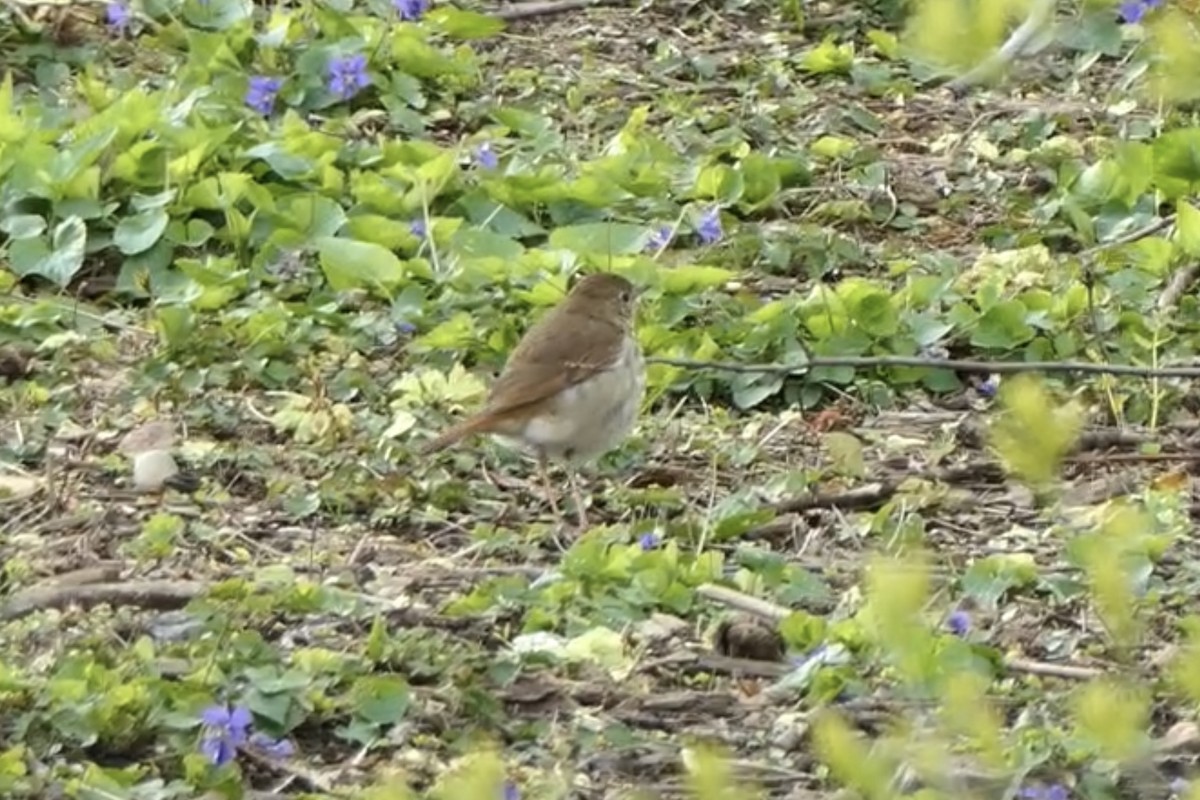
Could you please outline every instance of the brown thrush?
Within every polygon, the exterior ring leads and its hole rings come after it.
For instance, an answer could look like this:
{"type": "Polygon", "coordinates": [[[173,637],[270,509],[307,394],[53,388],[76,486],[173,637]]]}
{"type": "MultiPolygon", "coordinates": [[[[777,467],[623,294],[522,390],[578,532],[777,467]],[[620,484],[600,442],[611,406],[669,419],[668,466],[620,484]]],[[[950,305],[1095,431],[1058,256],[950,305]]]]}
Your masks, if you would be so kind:
{"type": "Polygon", "coordinates": [[[565,462],[581,529],[588,525],[573,466],[607,452],[628,435],[635,423],[645,389],[644,361],[633,330],[636,294],[630,281],[609,272],[583,276],[563,301],[529,329],[512,353],[481,411],[456,424],[421,449],[424,454],[437,452],[475,433],[488,433],[518,445],[535,456],[548,501],[556,517],[559,511],[547,472],[547,462],[552,459],[565,462]]]}

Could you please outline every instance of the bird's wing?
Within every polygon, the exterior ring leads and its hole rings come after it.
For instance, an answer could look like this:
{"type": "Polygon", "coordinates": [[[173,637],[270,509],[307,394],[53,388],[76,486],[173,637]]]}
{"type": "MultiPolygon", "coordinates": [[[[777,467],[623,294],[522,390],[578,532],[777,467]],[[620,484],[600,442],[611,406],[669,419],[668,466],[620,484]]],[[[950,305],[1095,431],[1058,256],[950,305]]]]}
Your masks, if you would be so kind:
{"type": "Polygon", "coordinates": [[[511,354],[504,370],[491,389],[484,413],[496,416],[503,415],[532,404],[539,403],[568,388],[612,367],[619,357],[624,338],[620,326],[613,322],[579,314],[572,314],[566,321],[555,309],[530,329],[511,354]]]}

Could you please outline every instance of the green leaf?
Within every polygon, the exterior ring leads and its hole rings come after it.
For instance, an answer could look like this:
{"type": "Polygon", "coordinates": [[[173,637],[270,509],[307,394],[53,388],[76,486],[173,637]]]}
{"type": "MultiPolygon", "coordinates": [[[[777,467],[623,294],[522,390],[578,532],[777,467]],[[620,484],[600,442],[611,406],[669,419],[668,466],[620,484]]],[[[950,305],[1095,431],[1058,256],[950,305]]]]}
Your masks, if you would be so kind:
{"type": "Polygon", "coordinates": [[[854,140],[838,136],[826,135],[814,141],[810,146],[811,153],[815,156],[831,160],[848,156],[858,148],[858,144],[854,140]]]}
{"type": "Polygon", "coordinates": [[[879,338],[891,336],[897,332],[899,324],[898,313],[891,303],[891,295],[881,290],[871,290],[854,297],[850,305],[850,315],[858,327],[869,335],[879,338]]]}
{"type": "Polygon", "coordinates": [[[806,652],[822,644],[827,628],[825,620],[821,617],[810,614],[804,611],[794,611],[778,623],[778,631],[787,644],[792,648],[801,652],[806,652]]]}
{"type": "Polygon", "coordinates": [[[980,317],[977,327],[971,337],[971,344],[981,347],[1004,349],[1011,348],[1029,342],[1035,335],[1034,329],[1025,322],[1027,310],[1022,302],[1015,300],[1006,300],[996,304],[980,317]]]}
{"type": "Polygon", "coordinates": [[[181,225],[177,237],[173,239],[176,243],[195,248],[202,247],[215,233],[215,228],[207,220],[200,218],[194,218],[181,225]]]}
{"type": "Polygon", "coordinates": [[[281,200],[277,208],[277,214],[288,227],[303,232],[310,241],[323,237],[331,237],[341,229],[346,220],[346,213],[338,203],[320,194],[309,193],[301,195],[295,195],[281,200]]]}
{"type": "Polygon", "coordinates": [[[508,237],[486,230],[474,228],[459,228],[448,242],[448,248],[451,253],[466,259],[485,258],[496,258],[512,262],[520,257],[526,250],[520,243],[508,237]]]}
{"type": "Polygon", "coordinates": [[[697,179],[693,194],[697,198],[710,199],[724,205],[737,202],[742,196],[744,189],[743,175],[732,167],[724,164],[715,164],[702,169],[697,179]]]}
{"type": "Polygon", "coordinates": [[[549,235],[549,246],[553,248],[569,250],[581,255],[592,254],[631,254],[639,252],[644,248],[648,230],[644,226],[618,223],[591,223],[558,228],[549,235]]]}
{"type": "Polygon", "coordinates": [[[781,188],[782,183],[780,169],[775,160],[757,152],[752,152],[745,157],[740,166],[744,186],[741,201],[752,209],[773,199],[781,188]]]}
{"type": "Polygon", "coordinates": [[[480,338],[479,333],[474,323],[472,315],[464,311],[459,311],[427,333],[414,341],[414,345],[419,349],[431,351],[444,350],[452,350],[469,346],[480,338]]]}
{"type": "Polygon", "coordinates": [[[26,239],[39,236],[47,229],[47,222],[42,216],[34,214],[15,214],[4,219],[0,224],[0,229],[14,239],[26,239]]]}
{"type": "Polygon", "coordinates": [[[661,291],[667,295],[680,295],[693,294],[722,285],[731,279],[736,273],[726,269],[703,265],[683,265],[678,267],[663,270],[659,273],[661,281],[661,291]]]}
{"type": "Polygon", "coordinates": [[[405,245],[409,245],[416,240],[408,225],[381,215],[367,214],[349,218],[345,225],[345,232],[349,237],[359,241],[375,243],[390,250],[398,249],[405,245]]]}
{"type": "Polygon", "coordinates": [[[188,306],[177,305],[160,307],[157,311],[157,323],[158,329],[167,346],[172,349],[179,348],[188,342],[195,331],[195,316],[188,306]]]}
{"type": "Polygon", "coordinates": [[[50,255],[50,247],[45,237],[39,236],[21,239],[16,239],[8,245],[8,257],[9,265],[14,273],[20,276],[38,274],[37,269],[39,264],[45,260],[50,255]]]}
{"type": "Polygon", "coordinates": [[[1127,186],[1127,191],[1123,199],[1127,206],[1132,206],[1150,187],[1154,179],[1154,149],[1144,142],[1133,142],[1125,141],[1116,143],[1113,160],[1120,168],[1123,179],[1127,186]]]}
{"type": "Polygon", "coordinates": [[[169,214],[161,208],[147,211],[122,219],[113,234],[113,241],[120,251],[127,255],[137,254],[149,249],[162,237],[170,220],[169,214]]]}
{"type": "Polygon", "coordinates": [[[1023,553],[1014,555],[993,555],[977,561],[968,568],[962,579],[962,591],[974,599],[985,609],[992,610],[996,608],[998,602],[1008,590],[1034,584],[1037,578],[1037,569],[1031,558],[1023,553]]]}
{"type": "Polygon", "coordinates": [[[390,725],[399,722],[404,716],[411,705],[411,693],[408,685],[401,677],[392,675],[370,675],[359,679],[353,688],[354,712],[359,716],[377,725],[390,725]]]}
{"type": "Polygon", "coordinates": [[[280,142],[269,141],[249,149],[245,154],[249,157],[262,159],[281,177],[288,180],[299,180],[310,176],[315,171],[315,164],[310,160],[289,152],[280,142]]]}
{"type": "Polygon", "coordinates": [[[438,192],[443,188],[458,171],[458,154],[452,150],[447,150],[421,164],[416,171],[417,180],[423,183],[429,193],[425,198],[425,202],[430,202],[436,197],[438,192]]]}
{"type": "Polygon", "coordinates": [[[1176,224],[1177,236],[1176,240],[1180,248],[1188,257],[1195,258],[1200,255],[1200,212],[1195,207],[1185,200],[1181,199],[1177,204],[1177,211],[1176,224]]]}
{"type": "Polygon", "coordinates": [[[733,379],[733,401],[738,408],[743,410],[752,408],[780,391],[783,385],[784,379],[781,375],[740,375],[733,379]]]}
{"type": "Polygon", "coordinates": [[[441,6],[429,12],[425,18],[449,37],[465,40],[488,38],[497,35],[505,29],[506,25],[504,20],[478,13],[445,6],[441,6]]]}
{"type": "Polygon", "coordinates": [[[251,0],[203,0],[203,2],[184,2],[183,17],[191,26],[211,30],[225,30],[251,17],[253,6],[251,0]]]}
{"type": "Polygon", "coordinates": [[[837,45],[832,36],[828,36],[820,45],[810,50],[801,57],[801,67],[806,71],[818,74],[847,71],[854,62],[854,50],[852,44],[837,45]]]}
{"type": "Polygon", "coordinates": [[[900,56],[900,48],[898,39],[895,33],[878,29],[872,29],[867,32],[867,38],[881,57],[890,60],[897,60],[900,56]]]}
{"type": "Polygon", "coordinates": [[[321,266],[330,287],[336,291],[343,291],[362,288],[381,289],[387,294],[404,281],[406,274],[405,266],[392,252],[377,244],[336,237],[322,237],[315,241],[321,266]]]}
{"type": "Polygon", "coordinates": [[[1154,144],[1154,170],[1159,186],[1172,198],[1191,192],[1200,184],[1200,128],[1186,128],[1167,132],[1158,137],[1154,144]]]}
{"type": "Polygon", "coordinates": [[[414,26],[397,26],[391,40],[391,57],[395,67],[402,72],[419,78],[432,79],[466,74],[467,62],[448,57],[441,48],[436,47],[426,41],[424,32],[414,26]]]}
{"type": "Polygon", "coordinates": [[[56,226],[49,247],[42,237],[18,240],[10,246],[10,262],[14,272],[21,276],[36,275],[47,278],[60,286],[66,286],[83,265],[87,233],[85,222],[77,217],[71,217],[56,226]]]}
{"type": "Polygon", "coordinates": [[[1088,166],[1078,177],[1071,189],[1076,198],[1087,208],[1098,207],[1112,200],[1117,200],[1127,197],[1129,185],[1125,172],[1117,162],[1109,159],[1105,159],[1088,166]]]}
{"type": "Polygon", "coordinates": [[[96,163],[115,138],[118,132],[116,126],[94,134],[59,153],[49,167],[48,171],[50,179],[56,186],[63,187],[80,177],[84,171],[96,163]]]}
{"type": "Polygon", "coordinates": [[[178,192],[176,189],[170,189],[151,195],[134,194],[130,201],[130,207],[136,211],[141,212],[155,209],[164,208],[173,202],[178,192]]]}

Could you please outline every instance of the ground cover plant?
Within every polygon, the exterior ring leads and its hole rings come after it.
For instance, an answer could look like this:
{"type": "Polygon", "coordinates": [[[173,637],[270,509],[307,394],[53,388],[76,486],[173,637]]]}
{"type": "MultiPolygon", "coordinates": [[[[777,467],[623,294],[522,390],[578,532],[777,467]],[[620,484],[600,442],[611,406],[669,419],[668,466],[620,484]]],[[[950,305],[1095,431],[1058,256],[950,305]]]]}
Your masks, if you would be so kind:
{"type": "Polygon", "coordinates": [[[1200,798],[1193,785],[1200,695],[1199,550],[1194,532],[1196,261],[1200,254],[1197,6],[1189,2],[821,4],[771,2],[456,4],[409,0],[150,0],[131,4],[5,1],[0,7],[0,554],[0,796],[18,798],[564,798],[775,797],[1200,798]],[[548,511],[530,463],[485,439],[426,459],[418,446],[482,401],[489,381],[530,321],[561,299],[574,274],[617,271],[642,287],[637,335],[652,364],[639,428],[587,476],[589,530],[572,531],[548,511]]]}

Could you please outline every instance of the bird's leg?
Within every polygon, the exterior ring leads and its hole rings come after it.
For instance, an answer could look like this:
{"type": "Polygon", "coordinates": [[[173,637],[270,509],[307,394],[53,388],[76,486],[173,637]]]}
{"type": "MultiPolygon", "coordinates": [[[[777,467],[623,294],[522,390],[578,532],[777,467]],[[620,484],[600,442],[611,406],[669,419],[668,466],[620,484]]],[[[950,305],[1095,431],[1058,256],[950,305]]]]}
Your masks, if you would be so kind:
{"type": "Polygon", "coordinates": [[[584,532],[588,527],[584,501],[578,485],[576,470],[568,466],[568,477],[569,483],[576,509],[579,529],[584,532]]]}
{"type": "Polygon", "coordinates": [[[549,474],[546,456],[544,452],[539,450],[537,454],[538,471],[543,485],[547,501],[555,517],[562,517],[556,501],[556,495],[549,478],[549,474]]]}

